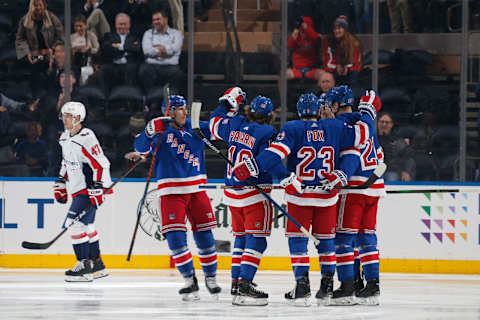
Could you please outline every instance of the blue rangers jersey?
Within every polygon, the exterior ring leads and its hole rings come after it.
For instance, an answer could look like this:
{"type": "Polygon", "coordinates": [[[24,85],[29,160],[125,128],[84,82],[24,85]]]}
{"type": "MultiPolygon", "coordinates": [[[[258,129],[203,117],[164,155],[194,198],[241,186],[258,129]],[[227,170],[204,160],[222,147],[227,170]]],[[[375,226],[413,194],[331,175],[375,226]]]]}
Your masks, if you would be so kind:
{"type": "MultiPolygon", "coordinates": [[[[355,171],[349,179],[348,184],[352,186],[360,185],[368,179],[376,168],[377,164],[384,161],[383,149],[379,143],[374,130],[374,125],[372,120],[369,116],[365,116],[358,112],[353,113],[346,113],[338,115],[336,118],[348,124],[354,124],[360,121],[368,124],[370,128],[370,134],[367,143],[362,148],[355,150],[357,151],[350,150],[340,154],[341,159],[340,168],[346,166],[351,168],[352,164],[351,161],[355,161],[355,171]],[[351,158],[343,158],[343,155],[347,153],[357,155],[357,157],[351,158]]],[[[369,189],[346,189],[339,192],[342,194],[350,193],[363,194],[369,196],[378,196],[382,197],[386,195],[383,178],[379,178],[369,189]]]]}
{"type": "MultiPolygon", "coordinates": [[[[358,148],[366,142],[370,134],[368,125],[361,123],[350,126],[337,119],[323,119],[318,121],[297,120],[286,123],[277,136],[276,140],[256,158],[260,171],[268,171],[281,179],[288,176],[289,172],[285,173],[282,168],[282,160],[286,158],[288,171],[293,172],[303,180],[303,184],[312,186],[321,185],[320,181],[324,179],[322,173],[332,172],[338,164],[340,151],[354,147],[358,148]]],[[[293,195],[285,194],[286,201],[301,206],[331,206],[337,202],[338,195],[334,192],[319,190],[311,191],[309,190],[299,195],[293,195]]],[[[348,177],[353,171],[346,168],[346,173],[348,177]]]]}
{"type": "MultiPolygon", "coordinates": [[[[199,192],[199,185],[206,184],[207,180],[205,167],[204,154],[205,143],[192,131],[190,119],[187,119],[186,124],[179,130],[167,124],[166,129],[162,135],[157,153],[155,167],[159,193],[160,195],[173,194],[182,194],[199,192]]],[[[149,139],[144,131],[134,139],[134,147],[137,152],[143,153],[154,152],[158,134],[149,139]]],[[[200,128],[205,136],[210,139],[210,134],[207,122],[200,122],[200,128]]]]}
{"type": "MultiPolygon", "coordinates": [[[[267,148],[276,135],[276,132],[272,126],[268,125],[262,125],[255,122],[251,122],[243,116],[239,115],[232,117],[227,116],[228,110],[223,106],[219,106],[213,112],[210,119],[210,128],[213,138],[219,140],[225,140],[228,144],[228,158],[235,164],[240,162],[246,158],[254,158],[261,151],[267,148]]],[[[241,207],[263,201],[265,200],[258,190],[240,188],[238,189],[224,189],[224,200],[227,205],[237,207],[241,207]]],[[[248,184],[246,181],[238,181],[234,175],[231,166],[227,164],[224,176],[226,186],[244,186],[248,184]]],[[[261,172],[257,178],[252,177],[252,181],[259,185],[272,183],[272,177],[270,173],[266,172],[261,172]]]]}

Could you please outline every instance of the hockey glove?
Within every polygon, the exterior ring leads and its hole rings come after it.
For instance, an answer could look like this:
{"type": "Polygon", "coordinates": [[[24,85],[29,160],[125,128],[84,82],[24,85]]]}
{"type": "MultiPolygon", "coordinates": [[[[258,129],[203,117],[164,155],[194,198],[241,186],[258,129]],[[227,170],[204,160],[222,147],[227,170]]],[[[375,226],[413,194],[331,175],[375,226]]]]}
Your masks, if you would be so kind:
{"type": "Polygon", "coordinates": [[[253,177],[257,177],[259,173],[258,167],[256,162],[255,159],[249,158],[247,158],[241,162],[236,164],[233,168],[233,171],[234,175],[239,179],[237,180],[243,181],[253,176],[253,177]]]}
{"type": "Polygon", "coordinates": [[[165,125],[162,119],[160,118],[154,118],[148,122],[145,128],[145,132],[148,138],[153,138],[154,135],[158,133],[162,133],[165,129],[165,125]]]}
{"type": "Polygon", "coordinates": [[[54,192],[54,196],[57,202],[64,204],[67,202],[68,198],[67,192],[66,185],[64,180],[56,180],[53,187],[54,192]]]}
{"type": "Polygon", "coordinates": [[[303,181],[299,178],[292,172],[290,176],[280,181],[280,185],[284,188],[286,193],[292,195],[298,195],[302,193],[303,193],[302,182],[303,181]]]}
{"type": "Polygon", "coordinates": [[[225,91],[225,92],[223,96],[219,98],[219,102],[223,102],[224,101],[228,102],[229,108],[229,112],[228,110],[227,116],[232,116],[236,115],[239,109],[240,105],[245,103],[246,101],[246,93],[239,87],[232,87],[225,91]]]}
{"type": "Polygon", "coordinates": [[[380,110],[382,108],[382,104],[379,98],[375,93],[375,91],[371,90],[366,92],[364,96],[361,97],[360,102],[358,108],[361,113],[367,114],[373,119],[371,120],[375,120],[377,114],[380,110]]]}
{"type": "Polygon", "coordinates": [[[102,184],[96,183],[93,189],[88,189],[88,195],[92,204],[93,205],[98,207],[99,206],[103,203],[105,198],[102,184]]]}
{"type": "Polygon", "coordinates": [[[343,171],[339,170],[334,170],[334,171],[327,173],[322,174],[325,179],[324,179],[319,182],[322,184],[320,189],[325,190],[331,190],[336,186],[346,186],[348,182],[347,176],[346,175],[343,171]]]}

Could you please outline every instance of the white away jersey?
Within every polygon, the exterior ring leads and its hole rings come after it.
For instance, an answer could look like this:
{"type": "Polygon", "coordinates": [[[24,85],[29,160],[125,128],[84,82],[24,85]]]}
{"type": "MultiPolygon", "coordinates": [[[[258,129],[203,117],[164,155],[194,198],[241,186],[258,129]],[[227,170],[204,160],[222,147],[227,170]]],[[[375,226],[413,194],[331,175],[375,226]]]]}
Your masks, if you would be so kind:
{"type": "Polygon", "coordinates": [[[84,127],[75,135],[72,138],[69,131],[64,131],[60,137],[59,142],[62,148],[63,159],[60,171],[60,177],[65,176],[68,180],[68,189],[71,195],[75,195],[93,185],[93,182],[101,182],[106,189],[111,185],[110,167],[110,163],[104,154],[102,149],[93,131],[84,127]]]}

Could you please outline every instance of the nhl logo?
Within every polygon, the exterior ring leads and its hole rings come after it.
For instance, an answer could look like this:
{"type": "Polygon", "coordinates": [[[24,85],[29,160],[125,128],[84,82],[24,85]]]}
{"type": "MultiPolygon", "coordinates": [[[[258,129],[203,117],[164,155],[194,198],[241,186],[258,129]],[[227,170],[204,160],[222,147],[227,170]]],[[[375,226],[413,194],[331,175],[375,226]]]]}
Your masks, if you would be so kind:
{"type": "Polygon", "coordinates": [[[261,225],[260,222],[256,222],[255,225],[256,228],[260,228],[261,225]]]}

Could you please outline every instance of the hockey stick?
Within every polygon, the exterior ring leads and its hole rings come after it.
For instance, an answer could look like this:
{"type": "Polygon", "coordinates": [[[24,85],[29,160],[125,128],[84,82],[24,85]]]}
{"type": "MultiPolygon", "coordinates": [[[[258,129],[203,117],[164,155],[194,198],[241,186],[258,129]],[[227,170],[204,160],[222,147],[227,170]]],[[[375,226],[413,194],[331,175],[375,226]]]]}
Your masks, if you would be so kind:
{"type": "MultiPolygon", "coordinates": [[[[21,244],[22,247],[26,249],[39,250],[47,249],[63,235],[72,225],[80,220],[93,206],[91,203],[87,208],[80,213],[71,223],[67,226],[56,236],[50,241],[45,243],[39,243],[24,241],[21,244]]],[[[133,163],[131,167],[109,187],[104,191],[104,194],[108,194],[109,191],[118,183],[131,173],[137,166],[140,162],[144,162],[142,159],[133,163]]]]}
{"type": "MultiPolygon", "coordinates": [[[[191,119],[192,129],[201,140],[213,151],[218,155],[227,163],[233,168],[235,164],[231,161],[216,147],[204,136],[200,129],[199,123],[201,106],[202,104],[199,102],[193,102],[192,105],[191,115],[191,119]]],[[[294,218],[283,208],[276,202],[254,182],[250,178],[244,181],[248,182],[247,183],[258,191],[279,210],[293,223],[300,229],[302,233],[312,240],[316,247],[321,242],[317,239],[307,230],[294,218]]]]}
{"type": "MultiPolygon", "coordinates": [[[[373,184],[374,184],[377,179],[383,175],[387,168],[384,163],[380,163],[374,171],[366,181],[360,185],[350,186],[336,186],[333,188],[341,190],[348,189],[350,190],[355,189],[367,189],[373,184]]],[[[311,186],[303,185],[302,188],[305,191],[314,191],[323,190],[321,185],[315,186],[311,186]]],[[[256,187],[250,186],[222,186],[221,189],[240,189],[238,188],[247,189],[253,189],[256,187]]],[[[263,189],[283,189],[283,187],[279,185],[257,185],[263,189]]]]}
{"type": "Polygon", "coordinates": [[[162,136],[159,132],[153,155],[152,156],[151,162],[148,173],[147,178],[147,180],[143,195],[141,199],[141,203],[137,211],[137,218],[129,249],[126,261],[130,261],[131,256],[139,225],[141,216],[141,211],[145,201],[146,196],[148,192],[148,188],[151,180],[151,176],[156,158],[158,149],[161,139],[162,136]]]}

